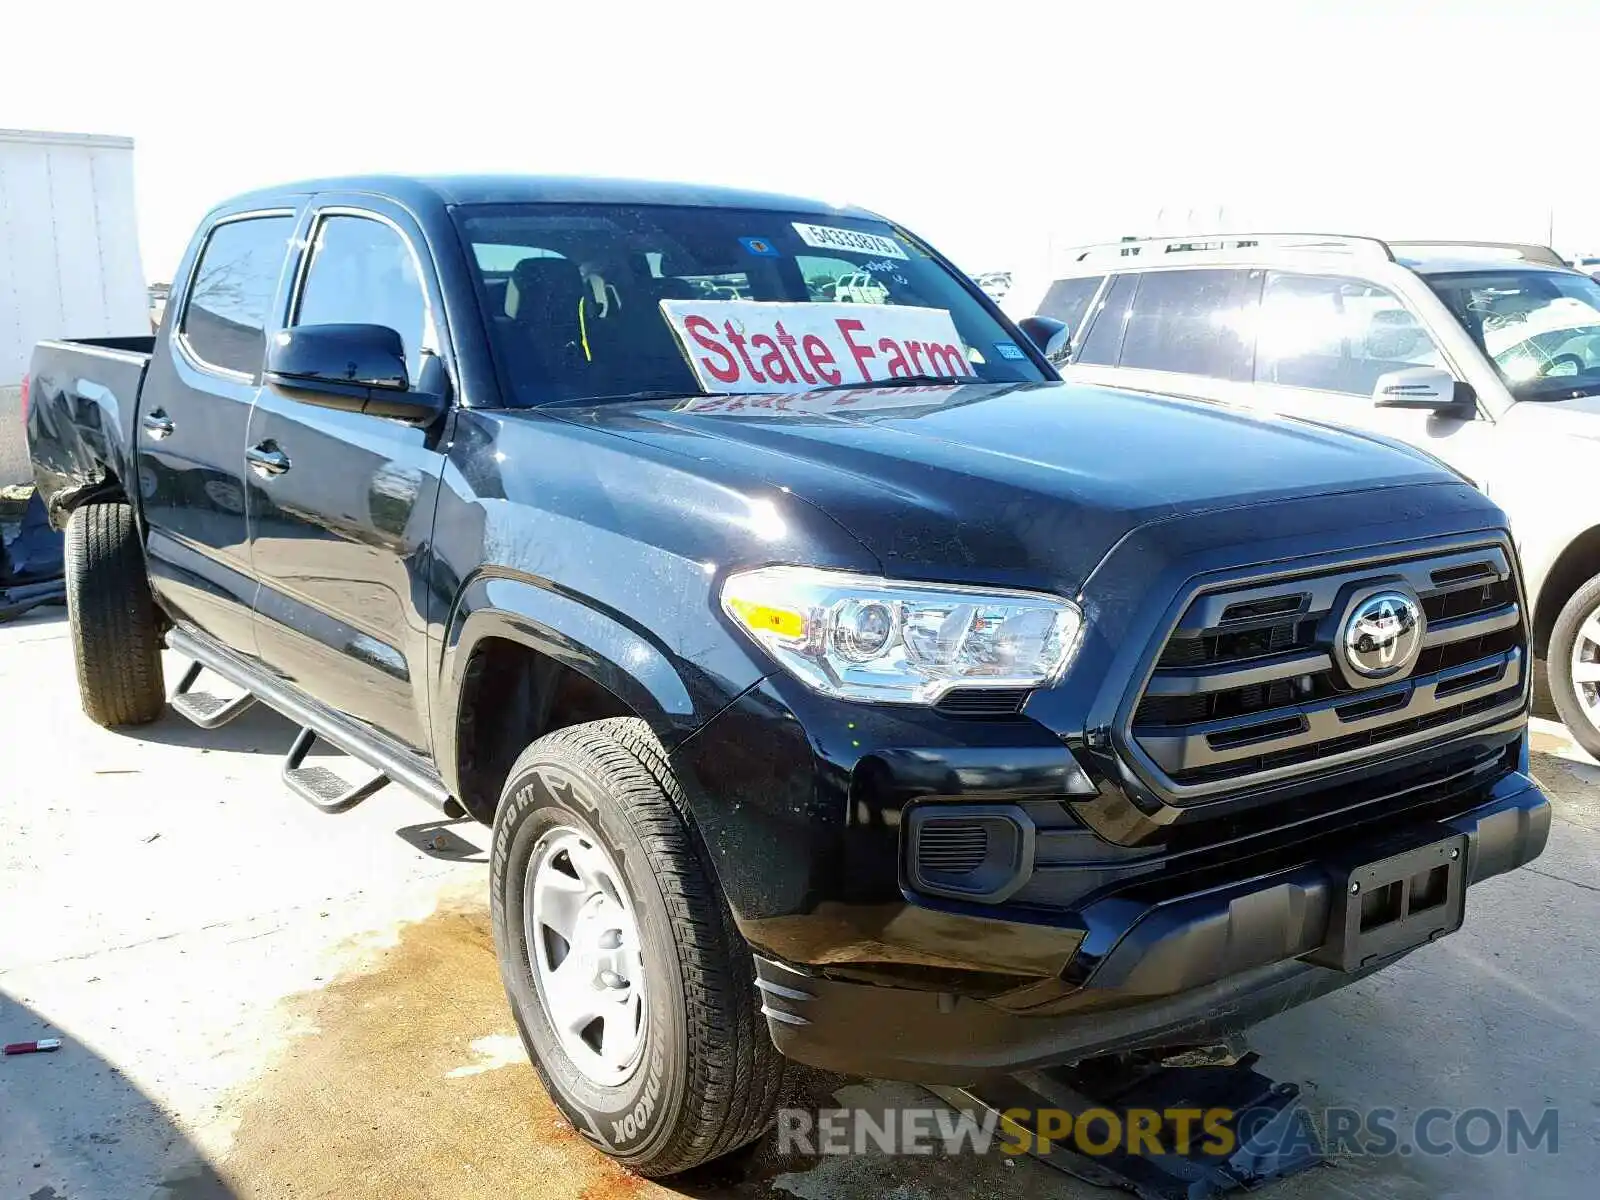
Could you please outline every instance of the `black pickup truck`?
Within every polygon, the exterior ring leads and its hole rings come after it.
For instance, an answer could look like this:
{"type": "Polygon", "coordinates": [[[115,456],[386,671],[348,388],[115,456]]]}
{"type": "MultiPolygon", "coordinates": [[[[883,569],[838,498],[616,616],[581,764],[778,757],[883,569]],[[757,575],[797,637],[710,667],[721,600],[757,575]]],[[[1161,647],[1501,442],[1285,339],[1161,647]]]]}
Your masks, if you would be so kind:
{"type": "Polygon", "coordinates": [[[649,1175],[669,1175],[748,1143],[770,1124],[787,1057],[828,1068],[949,1085],[1142,1048],[1203,1045],[1359,978],[1462,924],[1467,886],[1530,861],[1545,846],[1550,807],[1527,773],[1528,633],[1517,562],[1501,511],[1419,451],[1289,420],[1261,421],[1213,404],[1061,384],[1050,363],[1051,327],[1020,329],[921,239],[871,213],[776,196],[655,184],[520,178],[365,178],[286,185],[219,206],[198,230],[155,338],[43,343],[33,357],[28,428],[39,487],[67,541],[72,638],[84,710],[101,725],[147,723],[166,707],[161,647],[192,662],[170,702],[208,727],[262,701],[304,726],[284,765],[290,788],[335,812],[391,781],[493,825],[491,912],[510,1006],[549,1091],[593,1143],[649,1175]],[[354,784],[305,757],[319,738],[373,772],[354,784]],[[197,687],[202,670],[229,680],[236,699],[197,687]]]}

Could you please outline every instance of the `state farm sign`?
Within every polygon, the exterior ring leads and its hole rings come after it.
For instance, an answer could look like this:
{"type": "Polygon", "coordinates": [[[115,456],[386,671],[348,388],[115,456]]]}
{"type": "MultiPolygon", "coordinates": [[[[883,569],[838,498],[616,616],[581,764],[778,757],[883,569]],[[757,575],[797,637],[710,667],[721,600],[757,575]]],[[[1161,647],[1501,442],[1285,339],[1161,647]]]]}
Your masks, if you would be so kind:
{"type": "Polygon", "coordinates": [[[907,306],[739,301],[662,300],[659,304],[704,390],[709,393],[800,391],[843,384],[866,384],[900,377],[929,376],[960,379],[975,374],[947,310],[907,306]]]}

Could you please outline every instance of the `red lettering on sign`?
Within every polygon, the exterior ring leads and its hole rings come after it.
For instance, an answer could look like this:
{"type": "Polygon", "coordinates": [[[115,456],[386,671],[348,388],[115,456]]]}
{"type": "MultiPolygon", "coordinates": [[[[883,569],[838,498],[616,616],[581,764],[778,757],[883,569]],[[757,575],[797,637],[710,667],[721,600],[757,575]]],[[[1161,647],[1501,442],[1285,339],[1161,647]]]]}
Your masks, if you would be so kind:
{"type": "Polygon", "coordinates": [[[946,312],[839,303],[807,305],[783,302],[662,300],[661,311],[678,336],[702,388],[708,392],[771,392],[798,391],[822,386],[870,388],[886,380],[904,382],[922,375],[958,380],[974,377],[967,351],[946,312]]]}
{"type": "Polygon", "coordinates": [[[912,374],[906,363],[905,357],[899,343],[890,338],[885,337],[880,339],[878,343],[878,349],[887,355],[892,355],[888,361],[888,370],[891,377],[904,377],[912,374]]]}
{"type": "Polygon", "coordinates": [[[925,345],[930,371],[935,374],[954,376],[971,375],[971,369],[965,357],[957,347],[949,344],[926,343],[925,345]]]}
{"type": "Polygon", "coordinates": [[[784,347],[800,379],[809,384],[814,384],[818,381],[815,376],[810,373],[802,362],[797,352],[797,341],[795,337],[787,332],[781,321],[775,325],[778,343],[784,347]]]}
{"type": "Polygon", "coordinates": [[[851,337],[852,332],[861,332],[864,327],[861,321],[850,318],[838,318],[835,323],[853,358],[864,382],[874,379],[867,367],[867,360],[877,356],[870,346],[858,344],[851,337]]]}
{"type": "Polygon", "coordinates": [[[758,383],[766,383],[766,377],[759,372],[750,358],[746,350],[746,340],[740,333],[736,332],[732,322],[728,320],[724,326],[724,332],[738,353],[751,380],[758,383]]]}
{"type": "Polygon", "coordinates": [[[802,341],[802,347],[805,351],[811,366],[817,377],[831,385],[838,385],[842,379],[841,373],[833,368],[836,360],[832,352],[821,338],[814,334],[806,334],[802,341]]]}
{"type": "Polygon", "coordinates": [[[767,334],[756,334],[750,337],[750,348],[762,352],[761,364],[771,381],[779,383],[792,383],[796,381],[776,342],[767,334]]]}
{"type": "Polygon", "coordinates": [[[732,383],[739,379],[740,373],[733,357],[721,343],[715,340],[716,326],[704,316],[691,315],[685,319],[683,328],[701,348],[721,356],[724,365],[719,368],[710,358],[702,357],[701,361],[712,376],[724,383],[732,383]]]}

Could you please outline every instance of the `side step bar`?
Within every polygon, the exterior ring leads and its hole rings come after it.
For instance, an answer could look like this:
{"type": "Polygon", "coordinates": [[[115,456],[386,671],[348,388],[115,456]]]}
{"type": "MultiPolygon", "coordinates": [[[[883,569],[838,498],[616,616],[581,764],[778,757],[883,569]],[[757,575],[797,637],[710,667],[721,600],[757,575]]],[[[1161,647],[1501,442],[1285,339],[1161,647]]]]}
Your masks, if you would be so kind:
{"type": "MultiPolygon", "coordinates": [[[[450,794],[432,764],[416,753],[383,737],[361,722],[302,695],[289,684],[242,659],[206,635],[184,625],[167,631],[167,647],[245,690],[247,694],[303,727],[284,764],[284,778],[292,790],[324,811],[340,813],[392,781],[416,793],[453,819],[466,813],[450,794]],[[317,737],[377,772],[383,783],[375,779],[350,790],[341,779],[336,795],[319,775],[333,773],[317,766],[303,766],[303,760],[317,737]],[[336,806],[357,790],[364,793],[341,807],[336,806]],[[308,778],[307,772],[320,773],[308,778]]],[[[181,714],[190,716],[183,706],[178,707],[181,714]]],[[[196,672],[192,666],[185,679],[196,672]]]]}
{"type": "Polygon", "coordinates": [[[1275,1083],[1254,1069],[1259,1057],[1253,1053],[1214,1065],[1187,1065],[1208,1056],[1194,1052],[1164,1059],[1154,1055],[1114,1056],[997,1079],[963,1089],[936,1086],[929,1089],[958,1109],[988,1109],[1038,1159],[1088,1183],[1130,1191],[1143,1200],[1194,1200],[1254,1189],[1324,1162],[1319,1137],[1293,1083],[1275,1083]],[[1177,1134],[1172,1114],[1186,1114],[1186,1133],[1177,1134]]]}
{"type": "Polygon", "coordinates": [[[213,729],[222,726],[253,706],[257,698],[248,691],[231,700],[192,690],[199,676],[206,668],[202,662],[195,660],[189,666],[170,699],[172,706],[189,721],[204,729],[213,729]]]}
{"type": "Polygon", "coordinates": [[[318,734],[312,727],[303,727],[285,757],[281,773],[283,781],[289,789],[316,808],[328,814],[338,814],[349,810],[390,783],[390,776],[380,772],[364,783],[351,785],[330,769],[319,765],[303,765],[307,755],[316,742],[318,734]]]}

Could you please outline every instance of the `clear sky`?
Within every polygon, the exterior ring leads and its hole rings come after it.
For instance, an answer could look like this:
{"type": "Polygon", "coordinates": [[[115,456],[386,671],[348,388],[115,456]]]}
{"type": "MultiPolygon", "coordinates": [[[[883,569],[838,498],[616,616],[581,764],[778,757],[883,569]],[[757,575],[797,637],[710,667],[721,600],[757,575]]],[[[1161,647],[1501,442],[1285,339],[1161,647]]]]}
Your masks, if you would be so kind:
{"type": "Polygon", "coordinates": [[[1600,248],[1595,72],[1600,66],[1600,0],[1382,0],[1042,3],[706,0],[684,3],[285,0],[148,3],[13,0],[5,6],[0,126],[134,136],[142,255],[148,277],[168,280],[196,219],[216,200],[257,185],[312,175],[369,171],[586,173],[709,181],[808,194],[875,207],[931,239],[970,271],[1028,266],[1054,245],[1132,234],[1252,227],[1422,237],[1543,240],[1553,212],[1556,245],[1567,250],[1600,248]]]}

